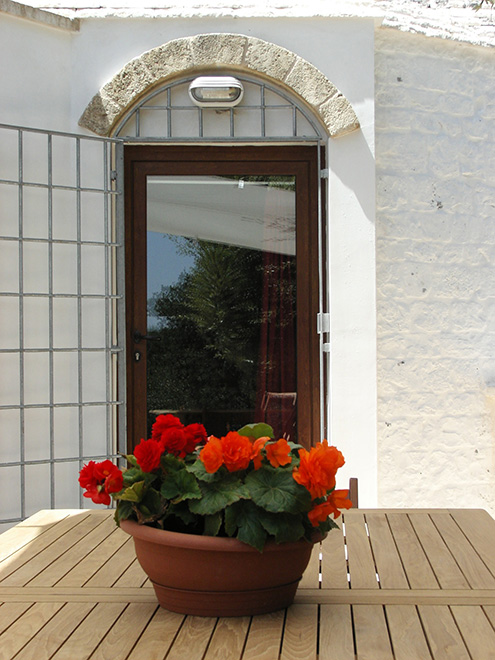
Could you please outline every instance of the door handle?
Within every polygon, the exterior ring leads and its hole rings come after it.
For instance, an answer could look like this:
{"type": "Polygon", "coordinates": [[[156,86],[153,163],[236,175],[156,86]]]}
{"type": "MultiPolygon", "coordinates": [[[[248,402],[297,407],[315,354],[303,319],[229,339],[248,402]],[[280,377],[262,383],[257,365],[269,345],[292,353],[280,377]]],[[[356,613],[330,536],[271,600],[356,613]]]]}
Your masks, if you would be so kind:
{"type": "Polygon", "coordinates": [[[133,337],[134,343],[139,343],[143,340],[148,341],[161,341],[161,337],[159,336],[151,335],[147,335],[143,334],[137,330],[135,331],[134,332],[133,337]]]}

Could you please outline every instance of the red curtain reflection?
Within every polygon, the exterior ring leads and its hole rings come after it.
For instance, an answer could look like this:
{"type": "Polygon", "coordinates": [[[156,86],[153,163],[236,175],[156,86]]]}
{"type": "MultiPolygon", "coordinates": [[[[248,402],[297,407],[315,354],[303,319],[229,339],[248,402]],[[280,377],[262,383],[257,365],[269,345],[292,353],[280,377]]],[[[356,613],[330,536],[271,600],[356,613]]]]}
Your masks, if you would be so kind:
{"type": "Polygon", "coordinates": [[[263,260],[262,314],[257,394],[256,419],[268,423],[273,427],[276,438],[283,437],[295,441],[296,429],[296,298],[295,294],[296,284],[296,258],[288,255],[265,252],[263,260]]]}

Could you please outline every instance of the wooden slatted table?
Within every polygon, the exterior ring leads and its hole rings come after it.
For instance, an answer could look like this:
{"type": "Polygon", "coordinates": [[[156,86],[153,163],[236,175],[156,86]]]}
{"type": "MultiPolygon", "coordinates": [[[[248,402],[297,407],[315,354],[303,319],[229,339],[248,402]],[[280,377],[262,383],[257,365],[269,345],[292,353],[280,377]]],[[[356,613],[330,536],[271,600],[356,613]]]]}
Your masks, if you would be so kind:
{"type": "Polygon", "coordinates": [[[0,535],[0,660],[88,660],[355,660],[493,660],[495,656],[495,521],[482,510],[358,510],[345,512],[341,530],[334,530],[315,552],[300,585],[294,605],[286,610],[262,616],[220,619],[183,616],[158,608],[152,588],[135,559],[132,539],[115,526],[111,511],[42,511],[0,535]]]}

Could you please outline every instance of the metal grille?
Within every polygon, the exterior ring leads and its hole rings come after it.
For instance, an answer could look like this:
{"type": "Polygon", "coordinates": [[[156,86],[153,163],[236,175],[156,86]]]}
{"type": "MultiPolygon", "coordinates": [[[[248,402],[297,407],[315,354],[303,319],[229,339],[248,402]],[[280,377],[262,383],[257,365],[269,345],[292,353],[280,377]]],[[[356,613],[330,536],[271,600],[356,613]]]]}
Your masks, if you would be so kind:
{"type": "Polygon", "coordinates": [[[244,95],[241,103],[232,109],[199,108],[192,104],[188,94],[188,87],[194,76],[187,77],[154,90],[140,100],[122,119],[116,128],[114,135],[119,137],[167,140],[207,140],[216,142],[238,140],[257,141],[293,141],[324,138],[325,134],[324,130],[307,109],[288,96],[284,91],[244,75],[236,76],[244,85],[244,95]]]}
{"type": "Polygon", "coordinates": [[[78,471],[86,460],[117,456],[117,423],[122,420],[123,406],[116,396],[116,385],[123,347],[117,332],[117,317],[123,314],[118,272],[122,242],[121,231],[115,222],[114,208],[119,191],[112,176],[115,140],[0,125],[0,422],[2,430],[0,449],[0,528],[21,520],[40,508],[77,508],[82,506],[81,490],[77,482],[78,471]]]}

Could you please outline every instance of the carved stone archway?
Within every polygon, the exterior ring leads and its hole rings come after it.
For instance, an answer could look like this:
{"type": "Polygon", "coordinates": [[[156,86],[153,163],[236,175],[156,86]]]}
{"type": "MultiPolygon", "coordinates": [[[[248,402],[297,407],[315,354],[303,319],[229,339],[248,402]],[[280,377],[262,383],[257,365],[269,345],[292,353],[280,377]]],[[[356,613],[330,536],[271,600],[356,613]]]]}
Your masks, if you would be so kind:
{"type": "Polygon", "coordinates": [[[152,88],[190,73],[228,70],[249,72],[274,83],[297,95],[320,120],[331,138],[341,136],[359,128],[359,122],[348,100],[328,79],[325,75],[312,64],[288,50],[272,43],[254,37],[224,33],[211,33],[176,39],[144,53],[127,64],[96,94],[86,108],[79,122],[81,126],[101,136],[109,136],[124,113],[152,88]]]}

